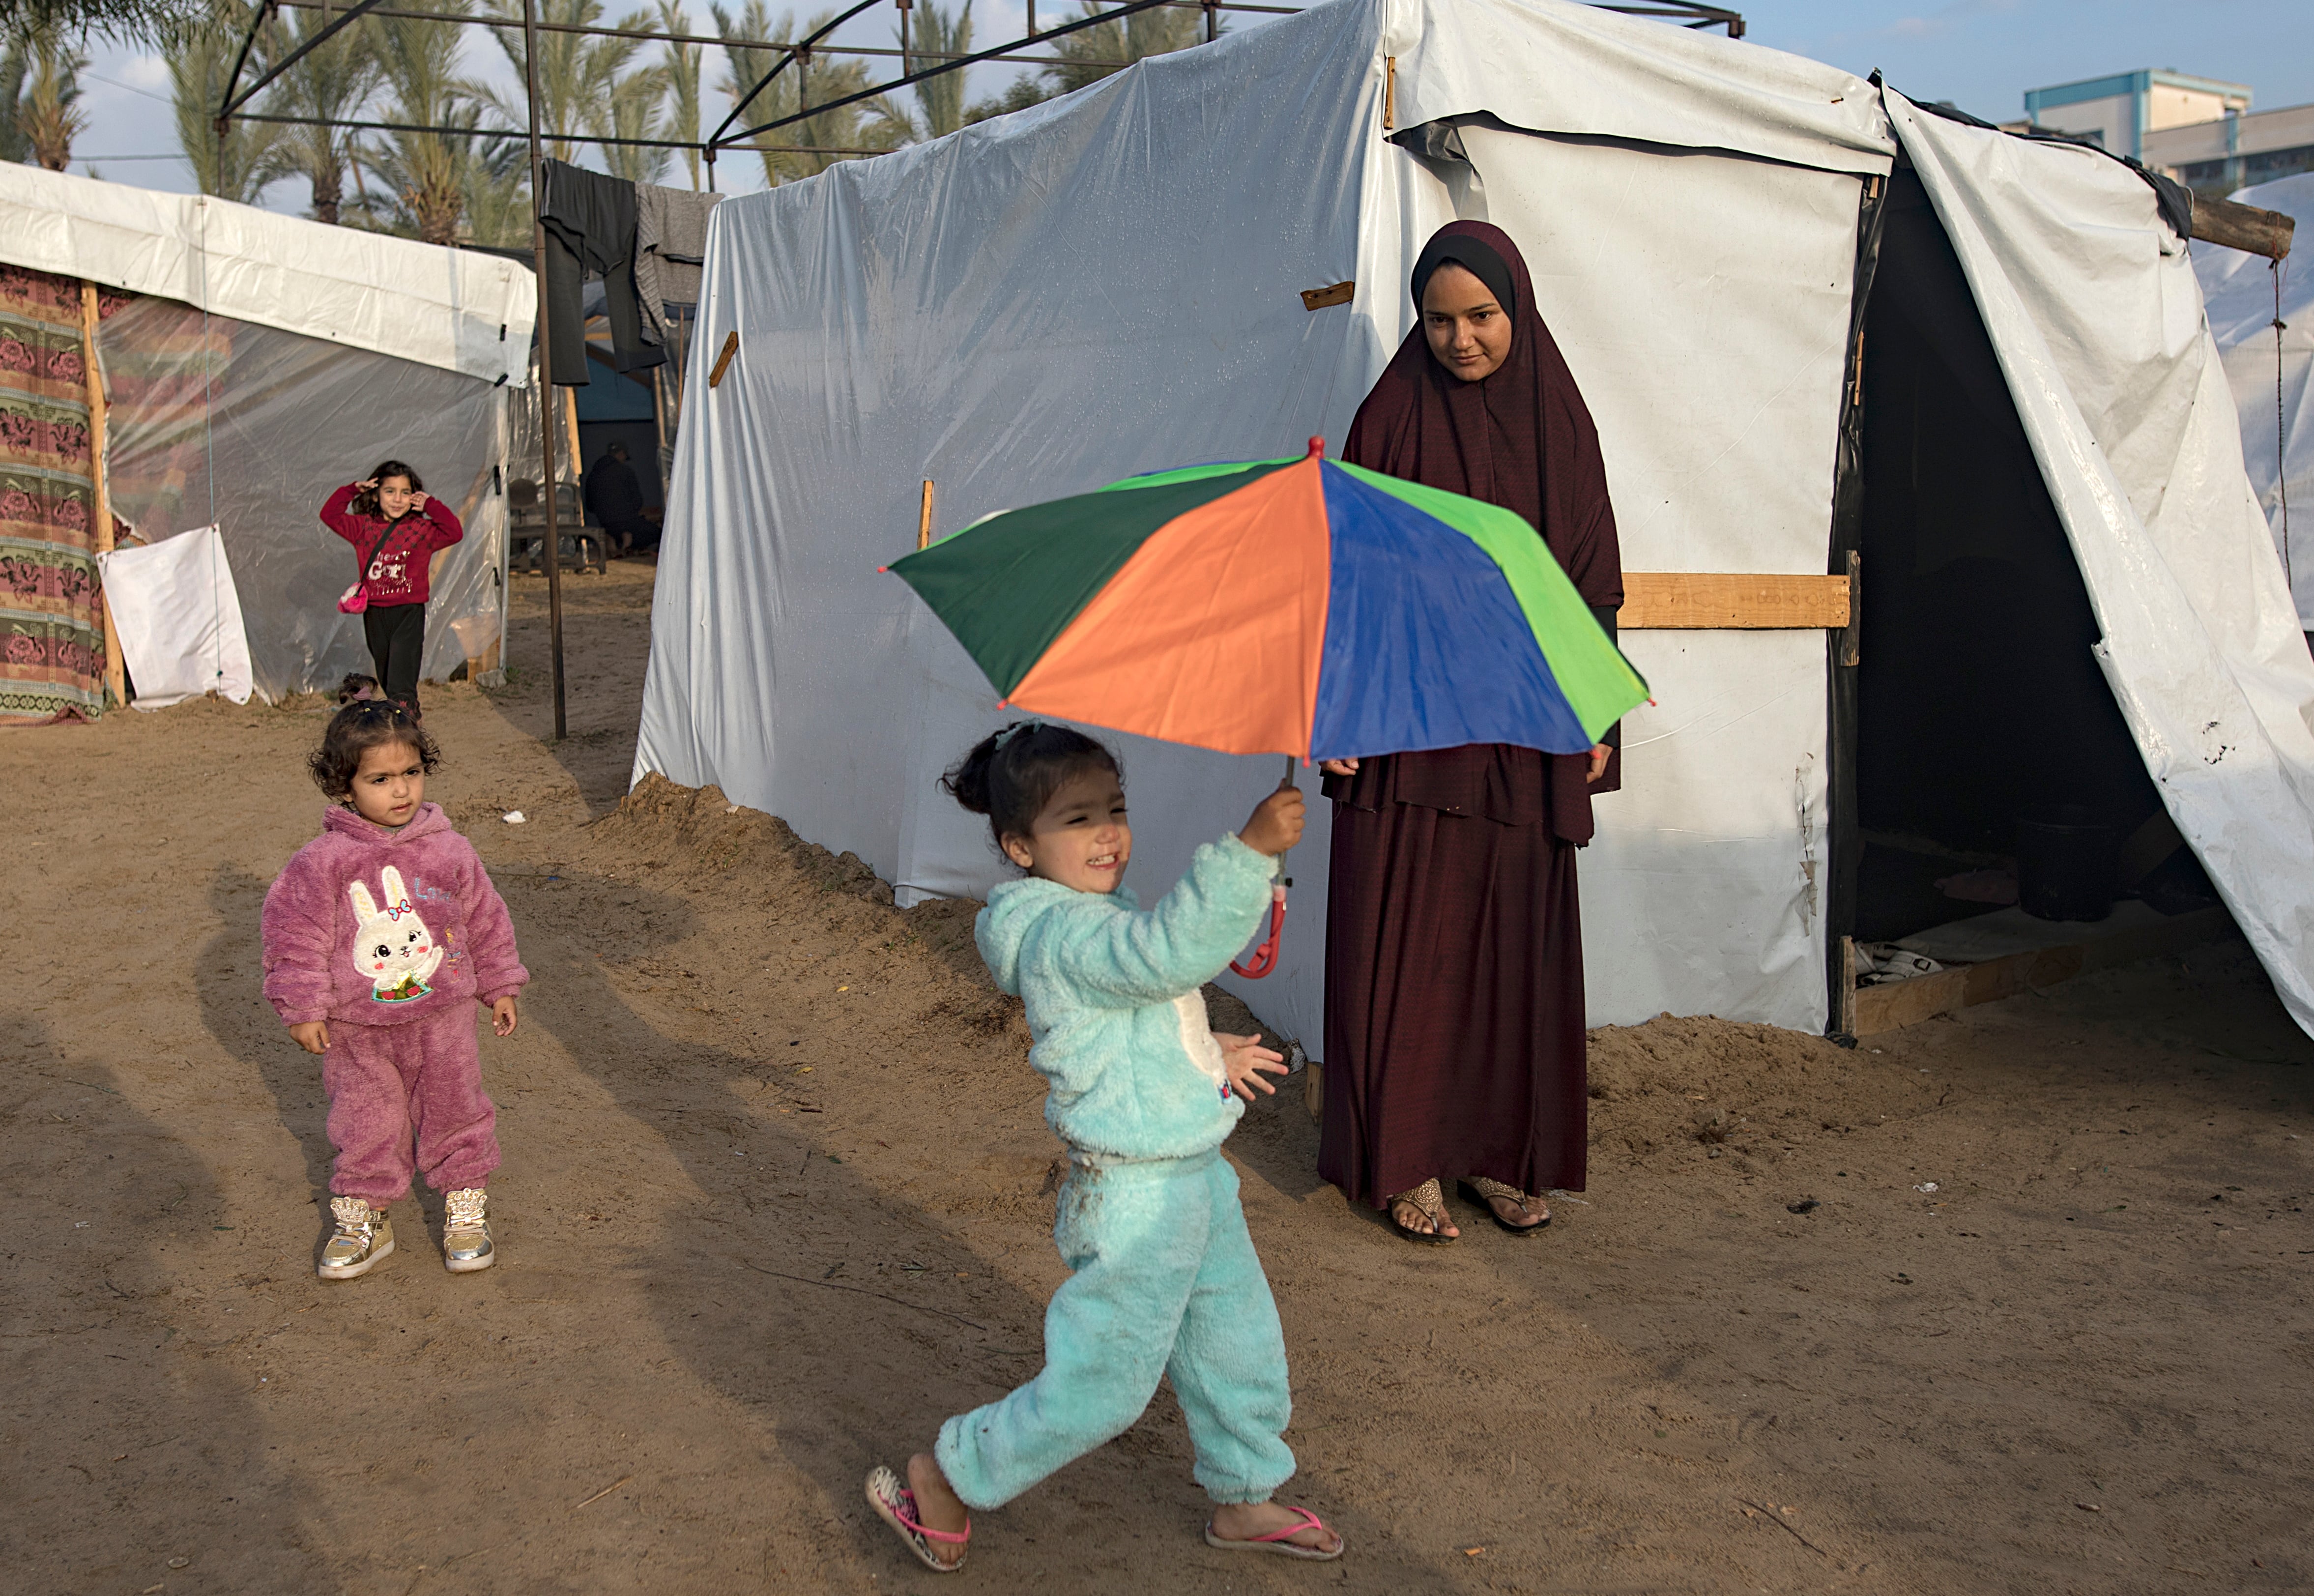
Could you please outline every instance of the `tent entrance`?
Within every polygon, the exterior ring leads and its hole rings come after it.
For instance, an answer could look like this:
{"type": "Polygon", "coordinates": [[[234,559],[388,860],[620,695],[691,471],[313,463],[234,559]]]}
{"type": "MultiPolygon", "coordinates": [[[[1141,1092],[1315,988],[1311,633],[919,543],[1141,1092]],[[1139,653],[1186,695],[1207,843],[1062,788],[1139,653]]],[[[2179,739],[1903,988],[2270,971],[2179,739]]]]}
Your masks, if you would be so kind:
{"type": "MultiPolygon", "coordinates": [[[[2001,910],[2003,887],[2013,895],[2019,822],[2059,816],[2110,827],[2140,878],[2151,863],[2180,878],[2161,908],[2203,907],[2207,886],[2170,830],[2158,794],[2091,651],[2100,634],[2080,576],[1956,255],[1917,177],[1902,164],[1891,178],[1864,325],[1860,464],[1861,639],[1850,710],[1835,695],[1835,720],[1853,754],[1853,796],[1838,848],[1846,891],[1836,891],[1834,928],[1862,944],[1884,944],[2001,910]]],[[[2132,904],[2113,921],[2049,926],[2050,941],[2081,940],[2134,925],[2145,911],[2132,904]]]]}

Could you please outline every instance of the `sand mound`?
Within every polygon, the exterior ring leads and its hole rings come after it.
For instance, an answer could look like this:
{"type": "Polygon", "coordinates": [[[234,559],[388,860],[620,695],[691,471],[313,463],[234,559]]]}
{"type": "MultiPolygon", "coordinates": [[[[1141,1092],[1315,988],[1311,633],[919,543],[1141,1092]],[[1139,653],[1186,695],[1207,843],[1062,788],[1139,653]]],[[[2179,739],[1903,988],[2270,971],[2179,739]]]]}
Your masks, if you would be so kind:
{"type": "Polygon", "coordinates": [[[1665,1014],[1638,1027],[1603,1027],[1590,1032],[1589,1066],[1593,1147],[1603,1151],[1624,1149],[1638,1160],[1665,1150],[1703,1144],[1737,1157],[1854,1131],[1937,1106],[1934,1093],[1916,1077],[1908,1078],[1868,1049],[1844,1049],[1821,1037],[1763,1025],[1665,1014]]]}

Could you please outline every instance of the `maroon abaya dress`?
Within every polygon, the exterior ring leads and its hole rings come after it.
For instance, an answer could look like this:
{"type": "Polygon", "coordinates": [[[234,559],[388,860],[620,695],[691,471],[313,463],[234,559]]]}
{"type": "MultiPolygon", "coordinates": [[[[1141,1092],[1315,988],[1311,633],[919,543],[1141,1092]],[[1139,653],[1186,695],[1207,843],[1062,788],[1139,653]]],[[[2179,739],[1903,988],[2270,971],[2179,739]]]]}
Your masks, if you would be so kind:
{"type": "MultiPolygon", "coordinates": [[[[1430,1177],[1488,1177],[1530,1193],[1585,1186],[1586,1133],[1585,1017],[1575,851],[1593,836],[1591,796],[1619,785],[1620,754],[1589,784],[1587,757],[1481,745],[1365,760],[1352,777],[1329,777],[1323,789],[1334,800],[1327,954],[1325,1097],[1319,1170],[1349,1196],[1377,1207],[1430,1177]]],[[[1506,234],[1483,223],[1456,222],[1432,238],[1414,273],[1418,322],[1358,411],[1342,458],[1382,472],[1490,501],[1524,516],[1609,630],[1622,597],[1620,554],[1597,433],[1571,373],[1536,310],[1526,265],[1506,234]],[[1501,367],[1479,383],[1462,382],[1432,358],[1419,320],[1420,295],[1432,269],[1453,260],[1486,281],[1514,320],[1513,347],[1501,367]]]]}

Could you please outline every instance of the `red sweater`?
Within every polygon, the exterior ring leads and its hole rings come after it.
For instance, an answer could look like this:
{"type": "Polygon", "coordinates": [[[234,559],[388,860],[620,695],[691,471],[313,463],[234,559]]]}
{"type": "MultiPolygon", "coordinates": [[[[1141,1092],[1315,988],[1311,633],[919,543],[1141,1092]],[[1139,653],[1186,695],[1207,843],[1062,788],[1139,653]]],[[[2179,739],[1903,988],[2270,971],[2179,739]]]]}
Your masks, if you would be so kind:
{"type": "Polygon", "coordinates": [[[446,504],[429,496],[422,510],[406,515],[390,525],[382,516],[356,514],[349,508],[358,489],[350,484],[335,490],[319,514],[323,524],[365,555],[376,544],[378,551],[361,577],[372,605],[423,604],[428,597],[431,554],[463,541],[463,525],[446,504]]]}

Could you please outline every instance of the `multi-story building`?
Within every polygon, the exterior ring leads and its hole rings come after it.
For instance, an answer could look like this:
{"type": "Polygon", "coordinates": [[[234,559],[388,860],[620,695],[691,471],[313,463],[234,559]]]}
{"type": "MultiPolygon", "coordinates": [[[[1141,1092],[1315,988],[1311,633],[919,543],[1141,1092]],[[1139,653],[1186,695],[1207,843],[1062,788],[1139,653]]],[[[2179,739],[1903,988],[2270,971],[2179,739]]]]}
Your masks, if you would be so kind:
{"type": "Polygon", "coordinates": [[[2028,122],[2037,128],[2086,137],[2185,182],[2200,193],[2221,197],[2238,188],[2314,170],[2314,104],[2254,113],[2250,87],[2162,69],[2142,70],[2030,91],[2024,96],[2028,122]]]}

